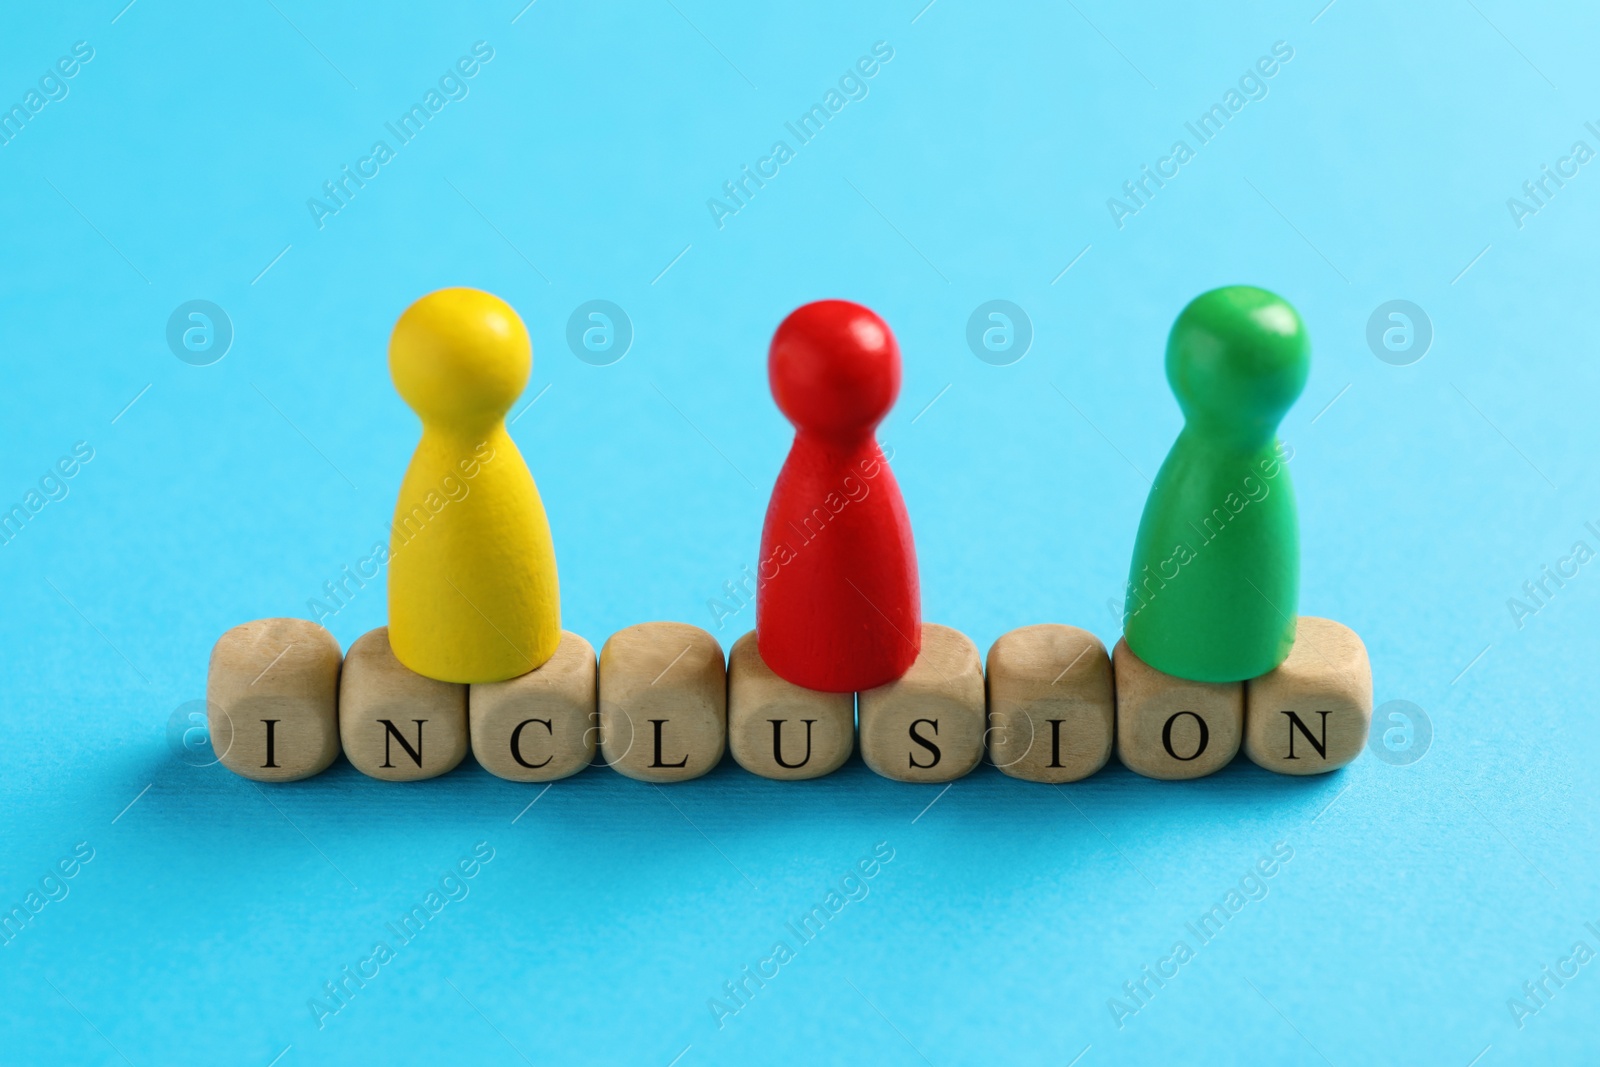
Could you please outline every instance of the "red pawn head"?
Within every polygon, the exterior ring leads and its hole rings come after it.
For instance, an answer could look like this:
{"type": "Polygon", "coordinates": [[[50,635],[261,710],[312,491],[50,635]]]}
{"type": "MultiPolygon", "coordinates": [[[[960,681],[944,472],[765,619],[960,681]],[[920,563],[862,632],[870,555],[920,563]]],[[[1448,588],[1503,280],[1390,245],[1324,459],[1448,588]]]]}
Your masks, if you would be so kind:
{"type": "Polygon", "coordinates": [[[870,309],[847,301],[827,300],[808,304],[791,313],[776,331],[769,352],[768,368],[772,391],[779,408],[800,432],[848,443],[870,435],[891,408],[901,386],[900,348],[886,323],[870,309]]]}
{"type": "Polygon", "coordinates": [[[921,645],[920,595],[910,523],[897,484],[873,434],[898,395],[901,373],[899,348],[887,324],[867,307],[832,299],[805,305],[789,315],[776,331],[769,353],[769,376],[775,400],[798,433],[774,489],[763,528],[757,599],[757,642],[763,661],[784,680],[814,690],[851,693],[895,681],[913,664],[921,645]]]}

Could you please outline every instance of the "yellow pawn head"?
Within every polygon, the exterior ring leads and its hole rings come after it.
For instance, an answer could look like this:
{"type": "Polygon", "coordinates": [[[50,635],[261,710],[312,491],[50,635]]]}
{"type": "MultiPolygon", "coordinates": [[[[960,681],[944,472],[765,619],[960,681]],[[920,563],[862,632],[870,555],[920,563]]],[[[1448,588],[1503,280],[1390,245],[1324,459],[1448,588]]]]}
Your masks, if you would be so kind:
{"type": "Polygon", "coordinates": [[[399,317],[389,344],[389,366],[398,393],[422,419],[423,434],[401,486],[392,533],[388,581],[390,643],[397,658],[408,668],[429,678],[458,683],[492,682],[518,676],[540,667],[554,652],[561,637],[556,563],[547,520],[534,480],[505,427],[504,416],[530,379],[532,356],[528,332],[513,308],[494,295],[470,288],[451,288],[421,297],[399,317]]]}
{"type": "Polygon", "coordinates": [[[449,288],[426,295],[408,307],[396,323],[389,346],[389,368],[397,390],[408,405],[426,422],[465,427],[488,424],[500,420],[528,383],[533,355],[529,335],[519,316],[507,303],[490,293],[470,288],[449,288]]]}

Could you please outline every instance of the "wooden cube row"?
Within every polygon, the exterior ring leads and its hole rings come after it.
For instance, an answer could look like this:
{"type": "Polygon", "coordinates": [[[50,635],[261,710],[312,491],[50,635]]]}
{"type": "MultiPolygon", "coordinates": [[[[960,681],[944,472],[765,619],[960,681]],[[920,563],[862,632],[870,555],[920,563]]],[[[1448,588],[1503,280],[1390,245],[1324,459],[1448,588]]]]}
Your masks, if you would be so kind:
{"type": "Polygon", "coordinates": [[[225,633],[212,652],[207,694],[212,744],[222,764],[244,777],[285,782],[318,774],[343,751],[357,770],[381,780],[416,781],[451,771],[471,751],[482,767],[503,778],[531,783],[563,779],[601,758],[620,774],[650,782],[687,781],[715,768],[727,748],[745,769],[767,778],[793,780],[826,776],[848,760],[859,738],[863,761],[879,775],[906,782],[943,783],[970,773],[985,755],[1005,774],[1029,781],[1064,784],[1096,773],[1115,751],[1126,767],[1154,779],[1188,779],[1215,773],[1242,749],[1258,765],[1284,774],[1319,774],[1348,764],[1366,744],[1373,699],[1367,650],[1352,630],[1329,620],[1302,616],[1292,654],[1278,669],[1245,683],[1191,683],[1150,668],[1120,640],[1111,653],[1088,631],[1055,623],[1022,627],[997,639],[984,666],[972,641],[952,628],[924,623],[921,654],[903,678],[860,694],[821,693],[789,684],[765,666],[751,632],[735,642],[726,660],[716,638],[695,626],[666,622],[638,624],[612,635],[598,655],[584,638],[565,632],[556,654],[538,670],[504,682],[468,685],[431,681],[396,660],[383,627],[361,636],[343,657],[333,636],[315,622],[282,618],[247,623],[225,633]]]}

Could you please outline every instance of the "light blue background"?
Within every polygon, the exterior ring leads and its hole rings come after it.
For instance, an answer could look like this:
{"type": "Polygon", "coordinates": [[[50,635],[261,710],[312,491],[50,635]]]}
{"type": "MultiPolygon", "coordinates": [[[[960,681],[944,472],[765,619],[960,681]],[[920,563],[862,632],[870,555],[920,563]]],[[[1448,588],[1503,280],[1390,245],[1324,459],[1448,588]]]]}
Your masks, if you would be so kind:
{"type": "MultiPolygon", "coordinates": [[[[1592,961],[1519,1027],[1506,1003],[1600,924],[1594,702],[1600,563],[1587,566],[1518,629],[1506,604],[1600,520],[1593,416],[1599,163],[1590,163],[1519,230],[1505,202],[1600,120],[1596,14],[1586,5],[1475,0],[1190,4],[808,3],[780,13],[708,0],[360,5],[99,0],[10,11],[0,42],[0,102],[9,106],[80,39],[96,56],[0,154],[1,497],[8,508],[80,439],[96,456],[0,554],[5,715],[0,721],[0,902],[9,910],[81,841],[95,856],[0,954],[0,1062],[21,1064],[730,1063],[868,1060],[877,1063],[1548,1063],[1593,1057],[1600,963],[1592,961]],[[1160,366],[1169,323],[1197,292],[1236,281],[1272,287],[1301,309],[1316,348],[1309,387],[1285,424],[1304,527],[1302,611],[1343,620],[1368,642],[1378,701],[1413,700],[1433,719],[1432,749],[1405,768],[1364,756],[1342,773],[1302,782],[1236,764],[1197,783],[1151,783],[1116,766],[1064,789],[1016,782],[987,767],[941,791],[879,780],[858,762],[811,784],[767,783],[727,762],[706,779],[662,790],[596,769],[541,792],[466,766],[429,784],[380,785],[342,763],[310,782],[268,788],[178,759],[166,731],[173,710],[203,695],[210,644],[245,619],[295,614],[382,533],[419,427],[387,380],[386,335],[406,303],[441,285],[483,286],[517,306],[534,337],[533,405],[513,426],[552,516],[569,627],[594,641],[643,619],[713,624],[706,602],[755,558],[761,516],[791,435],[766,390],[764,349],[781,316],[805,300],[842,295],[872,305],[894,326],[905,356],[903,395],[883,429],[916,528],[926,615],[987,644],[1016,625],[1062,620],[1107,639],[1147,485],[1181,423],[1160,366]],[[705,204],[879,40],[895,50],[869,87],[719,231],[705,204]],[[306,1004],[480,840],[496,851],[471,886],[319,1031],[306,1004]],[[480,39],[495,58],[320,231],[305,204],[480,39]],[[1105,205],[1279,40],[1294,59],[1122,230],[1105,205]],[[707,1004],[880,841],[895,851],[869,888],[719,1030],[707,1004]],[[170,311],[196,297],[225,307],[237,334],[227,357],[203,369],[176,360],[163,338],[170,311]],[[1025,307],[1036,332],[1031,352],[1008,368],[981,363],[964,343],[969,312],[994,297],[1025,307]],[[565,345],[567,315],[595,297],[626,308],[637,336],[621,363],[591,367],[565,345]],[[1364,340],[1372,309],[1400,297],[1426,309],[1436,338],[1414,366],[1381,363],[1364,340]],[[1281,840],[1294,855],[1209,946],[1185,930],[1281,840]],[[1197,956],[1119,1030],[1106,1003],[1183,937],[1197,956]]],[[[385,620],[382,587],[372,584],[329,623],[343,644],[385,620]]],[[[753,623],[748,609],[717,631],[725,646],[753,623]]]]}

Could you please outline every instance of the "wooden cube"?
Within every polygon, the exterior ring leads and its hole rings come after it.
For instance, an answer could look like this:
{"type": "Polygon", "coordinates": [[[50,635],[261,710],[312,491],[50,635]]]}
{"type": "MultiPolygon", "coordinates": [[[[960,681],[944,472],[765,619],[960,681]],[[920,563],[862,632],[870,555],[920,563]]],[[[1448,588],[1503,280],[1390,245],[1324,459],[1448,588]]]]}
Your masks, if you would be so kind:
{"type": "Polygon", "coordinates": [[[959,631],[937,624],[923,623],[920,653],[910,669],[900,679],[859,694],[859,727],[862,758],[874,772],[894,780],[921,783],[947,782],[966,775],[978,764],[984,751],[985,697],[982,663],[974,643],[959,631]]]}
{"type": "Polygon", "coordinates": [[[272,618],[245,623],[224,633],[211,653],[207,683],[208,731],[214,751],[223,765],[239,775],[259,781],[291,781],[318,774],[336,759],[340,750],[337,708],[342,657],[337,640],[323,627],[306,619],[272,618]]]}
{"type": "Polygon", "coordinates": [[[471,684],[468,696],[468,714],[472,750],[479,764],[498,777],[524,782],[550,781],[572,775],[592,763],[598,733],[596,659],[592,646],[578,635],[563,630],[556,652],[539,668],[507,681],[471,684]]]}
{"type": "Polygon", "coordinates": [[[1131,770],[1148,777],[1166,780],[1190,779],[1206,776],[1226,765],[1240,749],[1244,717],[1243,682],[1212,683],[1188,681],[1166,674],[1141,661],[1128,647],[1125,640],[1119,640],[1113,652],[1117,715],[1116,746],[1119,759],[1131,770]]]}
{"type": "Polygon", "coordinates": [[[358,637],[347,652],[340,687],[339,728],[345,754],[351,763],[366,775],[388,781],[414,781],[442,775],[458,765],[468,750],[467,685],[429,679],[406,668],[392,653],[385,626],[358,637]]]}
{"type": "Polygon", "coordinates": [[[1370,662],[1364,644],[1352,630],[1332,620],[1303,616],[1298,619],[1295,643],[1287,659],[1271,672],[1245,683],[1245,733],[1243,747],[1248,757],[1259,766],[1284,774],[1309,775],[1338,769],[1355,759],[1367,744],[1373,700],[1370,662]]]}
{"type": "Polygon", "coordinates": [[[855,745],[855,694],[813,691],[793,684],[776,675],[760,657],[754,631],[738,639],[730,650],[728,668],[728,743],[736,762],[754,774],[773,779],[795,780],[819,777],[838,769],[849,757],[855,745]]]}
{"type": "Polygon", "coordinates": [[[1114,739],[1116,706],[1111,660],[1101,641],[1085,630],[1057,623],[1022,627],[1001,636],[989,650],[987,659],[989,759],[1005,774],[1025,780],[1049,783],[1072,782],[1094,774],[1109,761],[1114,739]]]}
{"type": "Polygon", "coordinates": [[[632,625],[612,635],[603,646],[599,658],[600,753],[612,768],[629,777],[648,782],[675,782],[695,778],[708,772],[720,761],[726,746],[726,669],[722,648],[711,634],[695,626],[672,622],[654,622],[632,625]]]}

